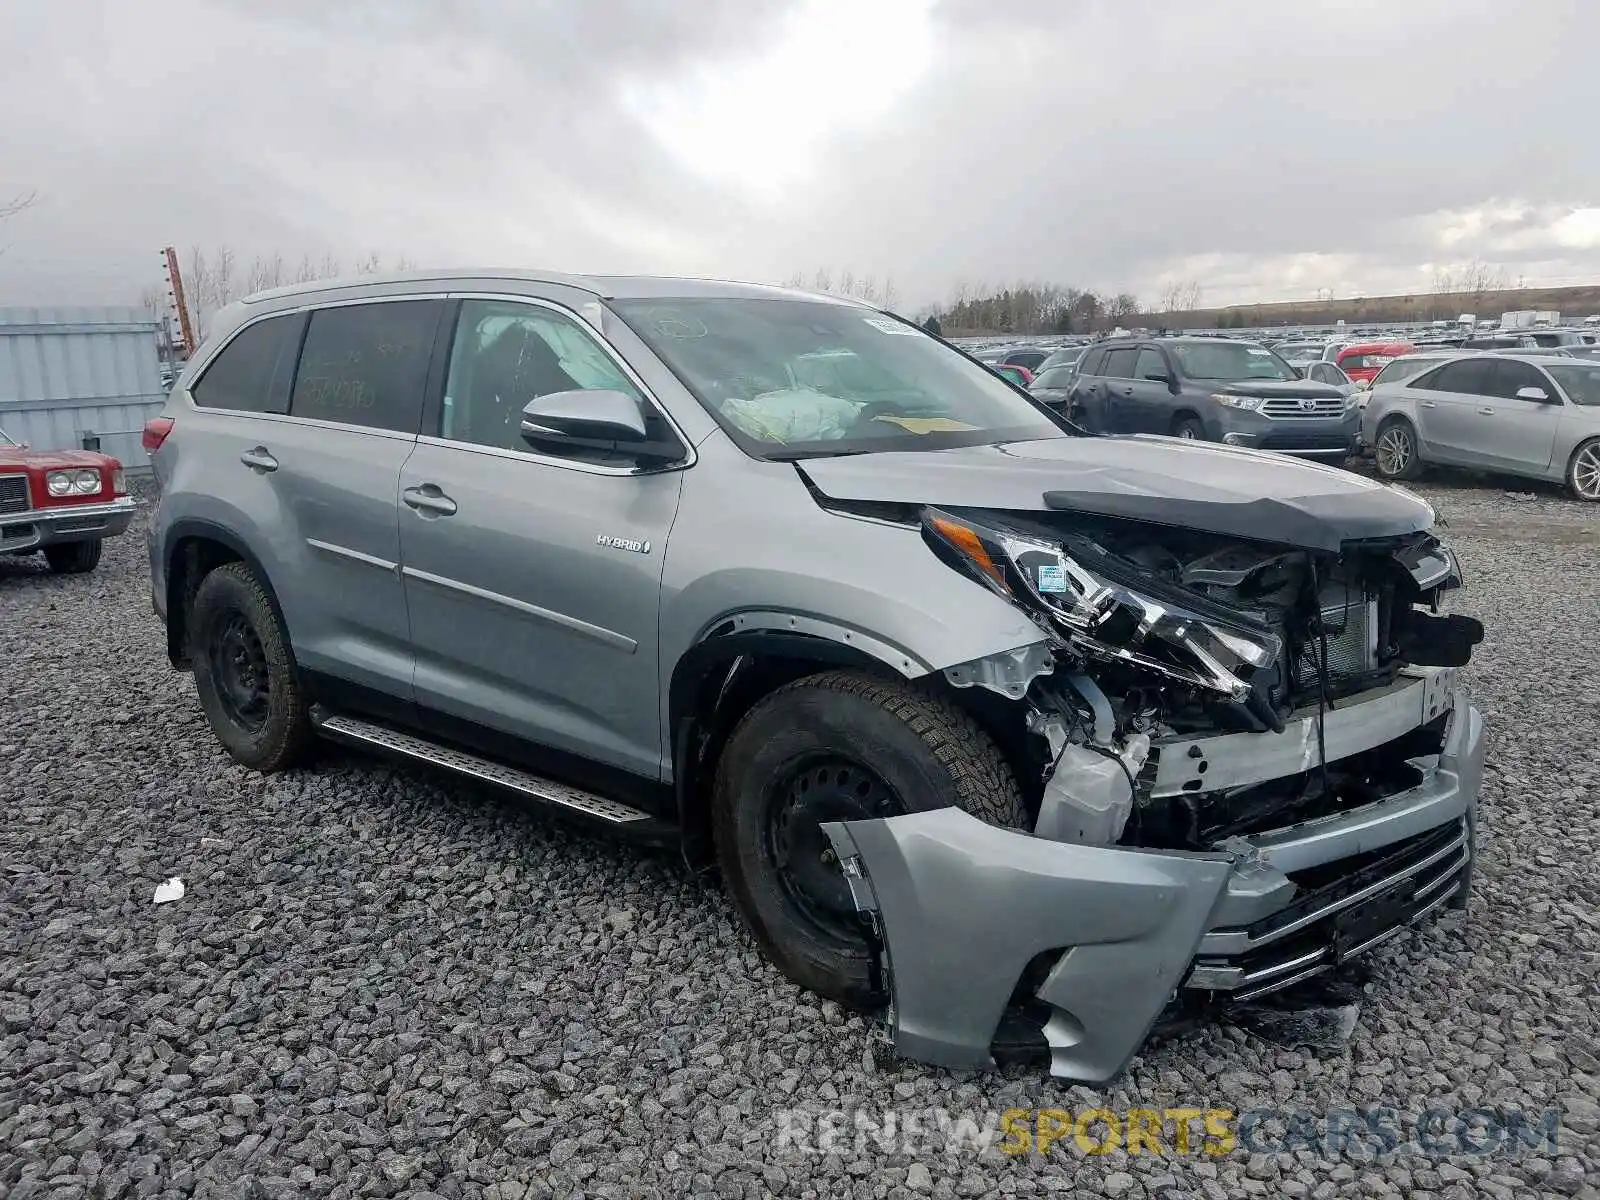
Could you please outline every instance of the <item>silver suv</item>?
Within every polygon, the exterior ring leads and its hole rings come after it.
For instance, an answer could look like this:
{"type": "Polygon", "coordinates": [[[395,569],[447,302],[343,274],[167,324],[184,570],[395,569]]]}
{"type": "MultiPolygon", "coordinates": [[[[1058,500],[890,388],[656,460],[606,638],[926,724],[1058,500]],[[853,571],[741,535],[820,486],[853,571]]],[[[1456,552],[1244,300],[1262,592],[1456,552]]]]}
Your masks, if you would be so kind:
{"type": "Polygon", "coordinates": [[[1483,626],[1436,608],[1461,579],[1425,502],[1399,489],[1274,454],[1151,436],[1090,438],[967,356],[897,316],[845,300],[728,283],[485,272],[413,275],[274,290],[227,308],[146,435],[162,490],[149,535],[153,606],[219,740],[239,762],[267,772],[292,766],[321,738],[422,762],[641,837],[672,839],[695,866],[717,865],[753,936],[790,979],[843,1003],[888,1006],[899,1050],[935,1063],[971,1067],[1034,1051],[1060,1076],[1101,1082],[1117,1074],[1157,1022],[1287,987],[1343,964],[1442,906],[1466,904],[1484,746],[1483,722],[1455,685],[1483,626]]]}

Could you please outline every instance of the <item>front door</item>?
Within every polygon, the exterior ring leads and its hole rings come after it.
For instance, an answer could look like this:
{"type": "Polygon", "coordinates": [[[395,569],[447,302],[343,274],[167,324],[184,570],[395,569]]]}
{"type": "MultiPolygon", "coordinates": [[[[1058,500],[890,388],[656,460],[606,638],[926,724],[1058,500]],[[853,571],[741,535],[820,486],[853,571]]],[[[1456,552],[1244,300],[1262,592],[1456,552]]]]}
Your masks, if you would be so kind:
{"type": "Polygon", "coordinates": [[[520,437],[520,413],[527,401],[553,392],[599,388],[626,391],[659,420],[636,380],[575,316],[549,303],[513,299],[463,299],[437,425],[425,431],[401,475],[401,553],[415,659],[415,688],[418,704],[529,741],[656,779],[663,770],[657,625],[663,559],[681,491],[682,470],[637,471],[632,465],[556,458],[534,452],[520,437]]]}
{"type": "Polygon", "coordinates": [[[1410,384],[1418,397],[1417,409],[1425,457],[1430,461],[1450,465],[1484,467],[1488,465],[1482,442],[1485,422],[1477,410],[1486,404],[1493,361],[1478,356],[1451,361],[1410,384]]]}
{"type": "Polygon", "coordinates": [[[1530,364],[1509,359],[1500,359],[1495,362],[1487,396],[1481,398],[1478,407],[1480,440],[1486,460],[1491,465],[1516,474],[1543,474],[1550,465],[1563,408],[1559,392],[1542,371],[1530,364]],[[1516,395],[1523,388],[1540,388],[1552,402],[1522,399],[1516,395]]]}

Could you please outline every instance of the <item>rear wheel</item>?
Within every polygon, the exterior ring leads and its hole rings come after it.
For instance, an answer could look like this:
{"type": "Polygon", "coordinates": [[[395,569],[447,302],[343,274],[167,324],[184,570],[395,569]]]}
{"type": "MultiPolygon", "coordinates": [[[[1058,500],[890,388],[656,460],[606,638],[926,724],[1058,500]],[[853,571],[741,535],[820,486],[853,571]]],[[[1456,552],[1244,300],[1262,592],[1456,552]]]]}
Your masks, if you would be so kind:
{"type": "Polygon", "coordinates": [[[953,703],[904,684],[848,670],[815,675],[779,689],[756,704],[731,736],[719,763],[714,796],[714,829],[719,861],[737,909],[769,957],[795,983],[854,1008],[882,1000],[874,984],[872,947],[822,823],[868,819],[954,806],[995,825],[1024,828],[1028,823],[1013,774],[991,739],[953,703]]]}
{"type": "Polygon", "coordinates": [[[1386,420],[1379,428],[1374,442],[1374,463],[1378,475],[1387,480],[1409,480],[1416,477],[1421,468],[1415,433],[1409,422],[1397,417],[1386,420]]]}
{"type": "Polygon", "coordinates": [[[307,700],[300,686],[286,633],[265,588],[244,563],[228,563],[206,575],[195,595],[189,619],[189,653],[201,706],[215,735],[238,763],[266,773],[294,765],[311,741],[307,700]]]}
{"type": "Polygon", "coordinates": [[[1593,439],[1577,447],[1570,461],[1567,474],[1568,487],[1576,498],[1590,502],[1600,502],[1600,439],[1593,439]]]}
{"type": "Polygon", "coordinates": [[[1181,417],[1174,422],[1172,436],[1187,440],[1205,440],[1205,433],[1202,423],[1195,417],[1181,417]]]}
{"type": "Polygon", "coordinates": [[[44,547],[43,552],[51,571],[58,574],[86,573],[95,569],[101,559],[103,544],[100,539],[53,544],[44,547]]]}

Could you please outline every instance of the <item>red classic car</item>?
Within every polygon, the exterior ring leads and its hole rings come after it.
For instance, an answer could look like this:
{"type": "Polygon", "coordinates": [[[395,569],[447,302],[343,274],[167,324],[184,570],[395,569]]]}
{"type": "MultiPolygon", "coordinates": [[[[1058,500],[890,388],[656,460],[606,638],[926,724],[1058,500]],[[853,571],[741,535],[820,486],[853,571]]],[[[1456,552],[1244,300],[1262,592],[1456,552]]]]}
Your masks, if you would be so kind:
{"type": "Polygon", "coordinates": [[[55,573],[81,573],[93,570],[101,558],[102,539],[124,533],[132,518],[135,503],[127,494],[122,464],[112,456],[84,451],[35,451],[0,432],[0,555],[41,552],[55,573]]]}

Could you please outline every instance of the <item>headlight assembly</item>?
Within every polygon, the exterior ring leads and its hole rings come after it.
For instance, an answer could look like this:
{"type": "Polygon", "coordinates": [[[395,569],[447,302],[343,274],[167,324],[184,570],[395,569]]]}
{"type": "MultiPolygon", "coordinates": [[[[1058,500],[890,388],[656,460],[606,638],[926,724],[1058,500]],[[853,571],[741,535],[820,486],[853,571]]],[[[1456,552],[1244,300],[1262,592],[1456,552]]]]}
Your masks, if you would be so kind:
{"type": "Polygon", "coordinates": [[[1282,638],[1268,628],[1254,624],[1208,600],[1172,588],[1117,559],[1085,538],[1069,538],[1058,544],[1030,533],[927,509],[923,519],[924,535],[946,560],[1030,614],[1043,617],[1068,642],[1088,655],[1134,664],[1176,680],[1215,691],[1235,701],[1246,701],[1254,689],[1248,677],[1275,664],[1283,652],[1282,638]]]}
{"type": "Polygon", "coordinates": [[[1226,406],[1247,411],[1262,411],[1266,399],[1262,397],[1243,396],[1224,393],[1211,394],[1211,399],[1226,406]]]}

